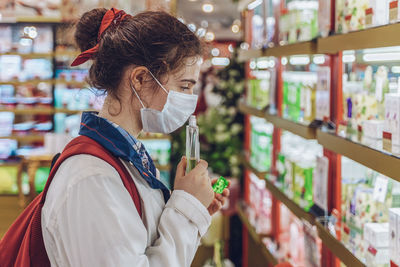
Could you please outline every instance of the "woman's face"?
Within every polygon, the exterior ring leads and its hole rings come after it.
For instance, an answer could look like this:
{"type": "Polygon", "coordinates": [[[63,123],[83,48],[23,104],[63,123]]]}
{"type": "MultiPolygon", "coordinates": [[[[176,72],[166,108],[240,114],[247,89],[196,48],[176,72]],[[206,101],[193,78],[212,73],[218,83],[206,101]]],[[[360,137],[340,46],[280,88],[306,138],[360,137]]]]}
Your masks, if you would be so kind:
{"type": "MultiPolygon", "coordinates": [[[[175,72],[170,74],[164,79],[160,81],[164,88],[168,91],[176,91],[182,93],[189,94],[193,94],[193,89],[199,78],[201,63],[202,65],[202,58],[198,57],[187,58],[185,63],[181,69],[175,72]]],[[[161,111],[166,103],[167,97],[167,93],[157,85],[153,93],[150,101],[146,101],[151,105],[148,107],[161,111]]]]}

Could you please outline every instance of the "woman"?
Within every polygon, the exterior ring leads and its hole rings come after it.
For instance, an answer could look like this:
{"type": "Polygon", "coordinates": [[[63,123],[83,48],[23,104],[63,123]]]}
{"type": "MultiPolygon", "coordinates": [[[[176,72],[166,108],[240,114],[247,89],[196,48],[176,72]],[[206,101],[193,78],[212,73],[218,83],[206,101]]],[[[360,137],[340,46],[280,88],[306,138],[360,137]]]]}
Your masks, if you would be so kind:
{"type": "Polygon", "coordinates": [[[175,18],[163,12],[145,12],[132,17],[116,9],[107,10],[100,8],[84,13],[76,27],[75,39],[82,53],[71,65],[76,66],[92,58],[89,74],[89,85],[98,88],[105,88],[107,95],[103,108],[99,113],[83,113],[80,134],[90,137],[105,147],[114,155],[120,158],[132,176],[141,199],[142,217],[137,211],[117,172],[107,162],[89,155],[74,155],[62,163],[50,185],[42,211],[41,222],[45,247],[52,266],[190,266],[202,236],[210,225],[211,215],[220,209],[230,192],[226,189],[222,195],[214,195],[205,161],[200,161],[194,170],[185,175],[186,158],[182,158],[177,168],[174,190],[171,194],[158,178],[159,174],[146,150],[137,139],[140,131],[169,133],[182,126],[195,109],[197,98],[193,93],[193,87],[198,79],[202,53],[200,41],[187,27],[175,18]]]}

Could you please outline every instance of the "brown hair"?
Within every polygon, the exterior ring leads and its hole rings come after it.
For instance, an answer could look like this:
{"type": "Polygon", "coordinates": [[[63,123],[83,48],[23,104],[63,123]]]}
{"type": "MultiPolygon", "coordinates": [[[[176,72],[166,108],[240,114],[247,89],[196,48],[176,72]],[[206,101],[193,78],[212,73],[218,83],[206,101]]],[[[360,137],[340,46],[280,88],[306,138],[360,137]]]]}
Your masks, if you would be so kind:
{"type": "MultiPolygon", "coordinates": [[[[202,46],[200,41],[196,35],[187,28],[188,27],[174,17],[165,12],[157,11],[146,11],[130,17],[126,18],[116,25],[111,25],[102,35],[100,39],[98,53],[94,56],[92,66],[90,67],[88,81],[91,86],[103,90],[119,99],[117,89],[121,81],[125,68],[130,65],[145,66],[159,79],[164,75],[172,71],[180,69],[184,63],[184,59],[190,57],[197,56],[202,54],[202,46]]],[[[97,8],[83,14],[76,26],[75,41],[82,52],[91,48],[97,44],[98,33],[102,19],[107,10],[103,8],[97,8]]]]}

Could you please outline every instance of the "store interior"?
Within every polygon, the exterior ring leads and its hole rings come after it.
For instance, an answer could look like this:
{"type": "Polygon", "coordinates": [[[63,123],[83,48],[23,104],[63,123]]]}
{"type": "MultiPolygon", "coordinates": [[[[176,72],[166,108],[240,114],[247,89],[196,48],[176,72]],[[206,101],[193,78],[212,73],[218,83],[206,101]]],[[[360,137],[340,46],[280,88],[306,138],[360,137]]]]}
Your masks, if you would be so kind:
{"type": "MultiPolygon", "coordinates": [[[[123,9],[133,15],[146,10],[163,10],[174,15],[202,40],[205,46],[201,73],[195,91],[199,98],[195,113],[200,131],[200,156],[209,163],[210,177],[224,177],[230,180],[230,197],[225,206],[214,216],[208,232],[203,239],[191,266],[199,266],[276,266],[283,263],[296,267],[333,267],[346,266],[389,267],[400,266],[400,12],[398,0],[118,0],[63,1],[58,0],[0,0],[0,238],[23,210],[44,189],[54,155],[62,151],[66,144],[78,135],[82,111],[100,111],[105,98],[103,91],[89,86],[86,81],[90,62],[71,68],[71,63],[80,52],[73,41],[74,25],[83,12],[99,7],[123,9]]],[[[170,135],[142,133],[139,137],[159,169],[162,182],[173,190],[176,166],[186,150],[186,125],[170,135]]]]}

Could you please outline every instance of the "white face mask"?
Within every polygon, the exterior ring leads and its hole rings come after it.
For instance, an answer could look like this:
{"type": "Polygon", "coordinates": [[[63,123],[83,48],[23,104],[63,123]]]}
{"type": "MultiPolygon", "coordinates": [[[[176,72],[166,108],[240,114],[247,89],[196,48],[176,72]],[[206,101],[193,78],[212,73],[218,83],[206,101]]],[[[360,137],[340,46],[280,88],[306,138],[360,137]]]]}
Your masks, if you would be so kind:
{"type": "Polygon", "coordinates": [[[198,95],[186,94],[174,91],[167,91],[163,86],[154,76],[151,72],[149,72],[158,84],[167,94],[167,100],[162,110],[163,111],[154,110],[156,109],[146,108],[137,93],[135,89],[131,84],[132,89],[138,98],[143,108],[140,109],[143,128],[143,131],[147,132],[156,133],[161,133],[168,134],[174,131],[183,125],[193,113],[195,110],[197,103],[198,95]]]}

